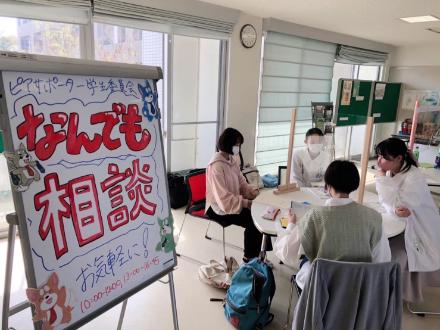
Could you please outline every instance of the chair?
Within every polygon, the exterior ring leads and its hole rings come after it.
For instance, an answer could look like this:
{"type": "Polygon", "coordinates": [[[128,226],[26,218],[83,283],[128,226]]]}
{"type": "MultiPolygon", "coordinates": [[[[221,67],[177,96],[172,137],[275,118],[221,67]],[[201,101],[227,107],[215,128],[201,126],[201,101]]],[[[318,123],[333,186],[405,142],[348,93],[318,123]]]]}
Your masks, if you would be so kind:
{"type": "Polygon", "coordinates": [[[314,323],[318,328],[341,329],[401,329],[402,317],[402,299],[400,267],[396,262],[379,263],[345,262],[317,259],[313,262],[309,280],[305,286],[296,306],[292,327],[293,330],[310,329],[314,323]]]}
{"type": "MultiPolygon", "coordinates": [[[[187,215],[189,215],[209,221],[207,230],[205,236],[205,238],[212,240],[208,236],[208,232],[211,221],[215,221],[209,218],[205,213],[206,197],[206,169],[201,170],[190,174],[185,179],[187,186],[189,194],[189,198],[187,206],[185,210],[185,215],[178,235],[177,242],[178,242],[186,220],[187,215]]],[[[223,249],[223,256],[226,261],[225,240],[225,226],[219,223],[222,227],[223,231],[223,237],[222,241],[223,249]]],[[[199,263],[203,262],[193,259],[199,263]]],[[[176,255],[181,256],[181,253],[176,255]]]]}

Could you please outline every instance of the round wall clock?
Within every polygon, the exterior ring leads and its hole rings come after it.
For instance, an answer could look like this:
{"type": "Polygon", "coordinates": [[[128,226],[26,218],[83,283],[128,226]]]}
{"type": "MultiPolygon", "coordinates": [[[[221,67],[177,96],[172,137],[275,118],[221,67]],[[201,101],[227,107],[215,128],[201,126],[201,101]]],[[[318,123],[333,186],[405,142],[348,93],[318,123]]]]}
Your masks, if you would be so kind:
{"type": "Polygon", "coordinates": [[[246,24],[241,28],[240,33],[240,39],[243,46],[247,48],[251,48],[255,45],[257,38],[257,32],[254,26],[250,24],[246,24]]]}

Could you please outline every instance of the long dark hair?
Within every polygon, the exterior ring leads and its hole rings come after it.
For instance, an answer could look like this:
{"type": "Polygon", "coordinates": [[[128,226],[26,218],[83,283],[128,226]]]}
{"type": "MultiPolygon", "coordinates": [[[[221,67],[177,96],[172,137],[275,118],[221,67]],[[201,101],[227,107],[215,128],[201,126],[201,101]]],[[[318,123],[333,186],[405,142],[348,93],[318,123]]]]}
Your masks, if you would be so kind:
{"type": "Polygon", "coordinates": [[[402,156],[402,164],[404,167],[400,169],[402,172],[406,172],[413,166],[418,167],[417,162],[413,156],[412,152],[408,149],[405,143],[401,140],[397,138],[388,138],[378,144],[375,148],[376,157],[381,156],[388,160],[391,160],[399,156],[402,156]]]}

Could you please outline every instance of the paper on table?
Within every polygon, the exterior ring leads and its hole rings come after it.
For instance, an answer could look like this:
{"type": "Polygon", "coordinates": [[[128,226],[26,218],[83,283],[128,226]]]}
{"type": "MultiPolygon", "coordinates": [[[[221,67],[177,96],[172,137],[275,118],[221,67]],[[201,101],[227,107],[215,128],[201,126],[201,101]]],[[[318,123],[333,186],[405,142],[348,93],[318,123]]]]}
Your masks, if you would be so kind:
{"type": "Polygon", "coordinates": [[[316,187],[318,188],[303,188],[306,190],[312,193],[316,196],[321,199],[326,199],[330,198],[330,195],[326,192],[324,188],[320,187],[316,187]]]}

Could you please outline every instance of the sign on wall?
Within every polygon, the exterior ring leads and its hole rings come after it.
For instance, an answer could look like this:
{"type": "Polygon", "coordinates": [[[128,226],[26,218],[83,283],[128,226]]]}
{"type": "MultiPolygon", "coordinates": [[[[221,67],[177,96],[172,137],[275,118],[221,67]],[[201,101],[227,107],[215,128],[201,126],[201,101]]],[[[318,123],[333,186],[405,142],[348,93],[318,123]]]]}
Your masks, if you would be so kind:
{"type": "Polygon", "coordinates": [[[169,205],[155,81],[142,79],[17,72],[3,71],[2,76],[7,112],[3,111],[4,130],[9,130],[13,145],[6,153],[11,184],[21,197],[16,200],[23,204],[15,207],[21,210],[20,225],[29,242],[25,251],[27,269],[31,271],[36,287],[27,289],[27,296],[35,306],[35,319],[50,327],[74,327],[104,311],[173,269],[176,263],[172,230],[173,223],[169,205]]]}

